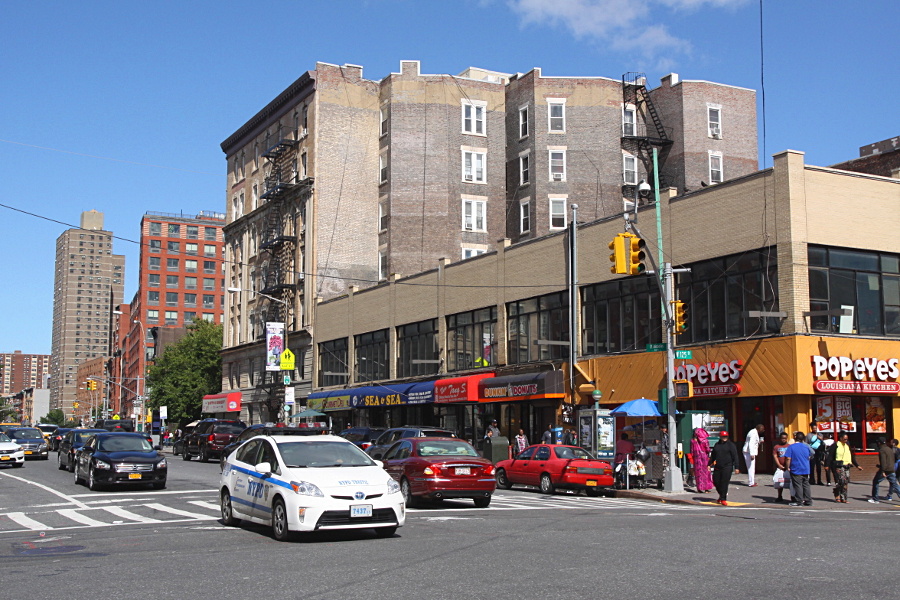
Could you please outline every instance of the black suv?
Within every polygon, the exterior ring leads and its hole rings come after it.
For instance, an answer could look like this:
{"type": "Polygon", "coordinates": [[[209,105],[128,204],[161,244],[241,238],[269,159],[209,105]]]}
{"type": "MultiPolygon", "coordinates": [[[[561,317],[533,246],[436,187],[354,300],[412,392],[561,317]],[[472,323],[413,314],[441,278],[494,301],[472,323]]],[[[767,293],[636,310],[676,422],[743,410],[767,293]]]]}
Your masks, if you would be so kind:
{"type": "Polygon", "coordinates": [[[233,420],[221,420],[212,418],[199,421],[192,433],[186,437],[182,456],[183,460],[188,461],[194,456],[198,456],[201,462],[207,462],[212,458],[218,458],[225,447],[232,443],[237,436],[247,427],[243,421],[233,420]]]}
{"type": "Polygon", "coordinates": [[[340,432],[339,436],[352,442],[363,450],[368,450],[385,431],[385,428],[357,427],[351,427],[340,432]]]}
{"type": "Polygon", "coordinates": [[[447,437],[456,438],[457,436],[454,432],[447,430],[433,427],[423,426],[407,426],[388,429],[382,434],[378,438],[367,450],[368,454],[374,459],[380,459],[393,443],[402,438],[419,437],[447,437]]]}

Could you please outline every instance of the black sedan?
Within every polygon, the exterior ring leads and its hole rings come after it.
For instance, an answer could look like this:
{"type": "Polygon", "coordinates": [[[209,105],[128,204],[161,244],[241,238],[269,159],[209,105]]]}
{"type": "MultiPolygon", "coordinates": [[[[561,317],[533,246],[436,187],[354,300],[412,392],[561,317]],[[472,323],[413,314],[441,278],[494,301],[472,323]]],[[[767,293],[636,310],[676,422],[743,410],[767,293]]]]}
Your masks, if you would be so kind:
{"type": "Polygon", "coordinates": [[[49,451],[58,451],[60,443],[66,434],[74,428],[64,428],[60,427],[50,436],[49,445],[49,451]]]}
{"type": "Polygon", "coordinates": [[[135,433],[104,432],[95,434],[75,453],[74,483],[86,482],[89,489],[96,490],[108,486],[116,486],[124,484],[149,483],[155,489],[165,489],[167,476],[167,463],[158,446],[153,447],[143,434],[135,433]]]}
{"type": "Polygon", "coordinates": [[[58,456],[57,460],[59,469],[74,472],[75,460],[75,453],[92,437],[97,433],[102,433],[107,430],[102,429],[69,429],[60,441],[57,450],[58,456]]]}

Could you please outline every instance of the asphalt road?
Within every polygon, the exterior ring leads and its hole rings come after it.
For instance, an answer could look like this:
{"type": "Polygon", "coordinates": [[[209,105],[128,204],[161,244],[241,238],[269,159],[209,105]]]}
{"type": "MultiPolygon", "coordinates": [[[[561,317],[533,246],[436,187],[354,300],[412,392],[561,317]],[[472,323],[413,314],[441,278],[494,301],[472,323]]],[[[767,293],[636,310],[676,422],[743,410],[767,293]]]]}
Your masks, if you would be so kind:
{"type": "Polygon", "coordinates": [[[893,549],[900,511],[868,510],[843,511],[691,506],[520,491],[498,492],[489,509],[477,509],[467,502],[446,502],[410,511],[406,525],[391,539],[378,539],[369,531],[312,534],[293,544],[274,542],[267,528],[249,525],[231,529],[218,523],[217,498],[218,466],[170,458],[169,484],[166,490],[137,489],[93,492],[74,484],[72,474],[57,470],[54,460],[28,463],[24,469],[0,469],[0,583],[3,598],[195,598],[266,597],[299,598],[633,598],[881,598],[891,594],[897,565],[893,549]]]}

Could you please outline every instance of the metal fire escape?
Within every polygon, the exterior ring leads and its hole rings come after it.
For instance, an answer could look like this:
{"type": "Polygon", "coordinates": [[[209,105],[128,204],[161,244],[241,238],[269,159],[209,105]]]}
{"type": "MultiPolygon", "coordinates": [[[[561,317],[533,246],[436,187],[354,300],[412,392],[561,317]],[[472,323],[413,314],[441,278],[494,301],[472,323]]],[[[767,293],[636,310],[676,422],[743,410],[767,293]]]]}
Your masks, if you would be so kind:
{"type": "MultiPolygon", "coordinates": [[[[646,77],[644,73],[630,72],[622,76],[623,99],[625,107],[634,107],[634,123],[623,123],[621,146],[624,151],[634,156],[643,165],[649,185],[653,186],[653,148],[658,148],[659,189],[664,189],[668,186],[663,175],[663,166],[673,143],[672,129],[664,127],[657,110],[646,87],[646,77]]],[[[639,174],[635,173],[634,182],[629,182],[627,177],[623,179],[622,193],[624,197],[630,199],[635,197],[635,190],[641,179],[639,174]]]]}

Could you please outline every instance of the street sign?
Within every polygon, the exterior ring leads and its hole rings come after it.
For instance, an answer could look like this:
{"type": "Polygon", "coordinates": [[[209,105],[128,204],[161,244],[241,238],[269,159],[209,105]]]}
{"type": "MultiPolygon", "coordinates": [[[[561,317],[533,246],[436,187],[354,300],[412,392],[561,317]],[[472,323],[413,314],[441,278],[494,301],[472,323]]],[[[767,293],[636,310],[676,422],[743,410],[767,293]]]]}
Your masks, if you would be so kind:
{"type": "Polygon", "coordinates": [[[295,404],[294,387],[286,387],[285,389],[284,404],[287,406],[291,406],[295,404]]]}
{"type": "Polygon", "coordinates": [[[169,419],[168,418],[167,411],[167,406],[160,406],[158,410],[159,410],[159,415],[160,419],[165,420],[169,419]]]}
{"type": "Polygon", "coordinates": [[[295,368],[295,356],[289,349],[285,349],[281,355],[280,362],[280,369],[283,371],[293,371],[295,368]]]}
{"type": "Polygon", "coordinates": [[[667,350],[667,345],[664,343],[656,343],[652,344],[646,344],[646,352],[661,352],[667,350]]]}
{"type": "Polygon", "coordinates": [[[287,386],[291,384],[292,379],[291,375],[284,375],[283,378],[283,383],[286,387],[287,386]]]}
{"type": "Polygon", "coordinates": [[[692,360],[692,350],[675,350],[675,358],[682,360],[692,360]]]}

